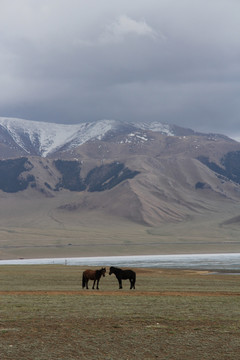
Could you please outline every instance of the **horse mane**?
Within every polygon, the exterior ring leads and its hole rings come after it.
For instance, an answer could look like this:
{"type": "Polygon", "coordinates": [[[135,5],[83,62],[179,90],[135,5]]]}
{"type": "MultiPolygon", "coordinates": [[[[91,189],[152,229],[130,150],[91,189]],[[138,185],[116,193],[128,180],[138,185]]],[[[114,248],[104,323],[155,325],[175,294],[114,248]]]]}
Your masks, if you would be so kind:
{"type": "Polygon", "coordinates": [[[106,269],[104,268],[100,268],[102,269],[98,269],[96,270],[96,274],[100,276],[103,275],[104,269],[106,272],[106,269]]]}

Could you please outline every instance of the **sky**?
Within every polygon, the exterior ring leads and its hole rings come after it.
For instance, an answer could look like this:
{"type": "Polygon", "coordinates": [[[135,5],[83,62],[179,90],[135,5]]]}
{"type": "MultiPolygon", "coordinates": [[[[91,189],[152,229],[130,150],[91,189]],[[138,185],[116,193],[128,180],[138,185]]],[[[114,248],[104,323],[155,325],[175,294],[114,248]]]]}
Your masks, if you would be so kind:
{"type": "Polygon", "coordinates": [[[129,122],[148,122],[157,121],[191,128],[198,131],[220,133],[240,138],[240,0],[28,0],[0,0],[0,117],[17,117],[31,120],[70,124],[96,121],[104,119],[113,119],[129,122]]]}

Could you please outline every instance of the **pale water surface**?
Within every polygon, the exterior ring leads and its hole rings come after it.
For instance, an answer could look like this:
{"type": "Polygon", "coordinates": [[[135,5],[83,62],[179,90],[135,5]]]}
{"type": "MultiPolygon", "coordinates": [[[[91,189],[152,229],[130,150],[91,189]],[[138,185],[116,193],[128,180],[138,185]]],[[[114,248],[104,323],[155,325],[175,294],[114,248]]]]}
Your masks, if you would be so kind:
{"type": "Polygon", "coordinates": [[[4,260],[0,260],[0,265],[27,265],[52,264],[75,265],[100,266],[108,266],[137,267],[160,268],[198,269],[207,269],[214,270],[212,269],[227,270],[240,270],[240,253],[228,253],[224,254],[204,254],[170,255],[123,256],[90,257],[60,258],[32,259],[4,260]]]}

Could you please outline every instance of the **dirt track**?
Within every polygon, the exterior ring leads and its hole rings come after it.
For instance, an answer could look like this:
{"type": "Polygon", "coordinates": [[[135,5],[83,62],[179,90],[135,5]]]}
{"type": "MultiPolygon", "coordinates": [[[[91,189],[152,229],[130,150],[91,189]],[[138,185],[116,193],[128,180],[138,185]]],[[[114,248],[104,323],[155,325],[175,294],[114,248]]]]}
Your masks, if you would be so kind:
{"type": "Polygon", "coordinates": [[[198,297],[205,296],[225,296],[223,297],[232,296],[240,296],[240,292],[236,292],[218,291],[217,292],[211,291],[153,291],[120,291],[122,290],[116,291],[108,291],[86,290],[81,291],[0,291],[0,295],[28,295],[37,296],[41,295],[46,296],[56,296],[60,295],[73,296],[75,295],[82,296],[90,295],[95,296],[179,296],[183,297],[190,296],[194,296],[198,297]]]}

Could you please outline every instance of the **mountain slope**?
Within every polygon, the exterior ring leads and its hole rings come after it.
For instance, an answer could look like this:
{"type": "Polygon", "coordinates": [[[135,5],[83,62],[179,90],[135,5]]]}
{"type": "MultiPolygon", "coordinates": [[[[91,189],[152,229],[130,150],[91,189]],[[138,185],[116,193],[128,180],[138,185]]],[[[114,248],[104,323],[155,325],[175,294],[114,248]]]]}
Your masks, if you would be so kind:
{"type": "Polygon", "coordinates": [[[185,129],[171,125],[156,123],[128,124],[109,120],[105,120],[90,124],[62,125],[32,122],[25,120],[0,118],[0,127],[0,196],[2,204],[15,196],[30,201],[40,202],[44,212],[44,199],[55,199],[50,213],[54,212],[54,221],[61,223],[64,217],[68,219],[70,214],[80,218],[85,214],[96,212],[107,217],[111,216],[146,225],[157,226],[162,223],[187,221],[203,214],[217,212],[227,204],[234,207],[240,200],[240,143],[222,135],[212,134],[199,134],[190,129],[185,129]]]}

